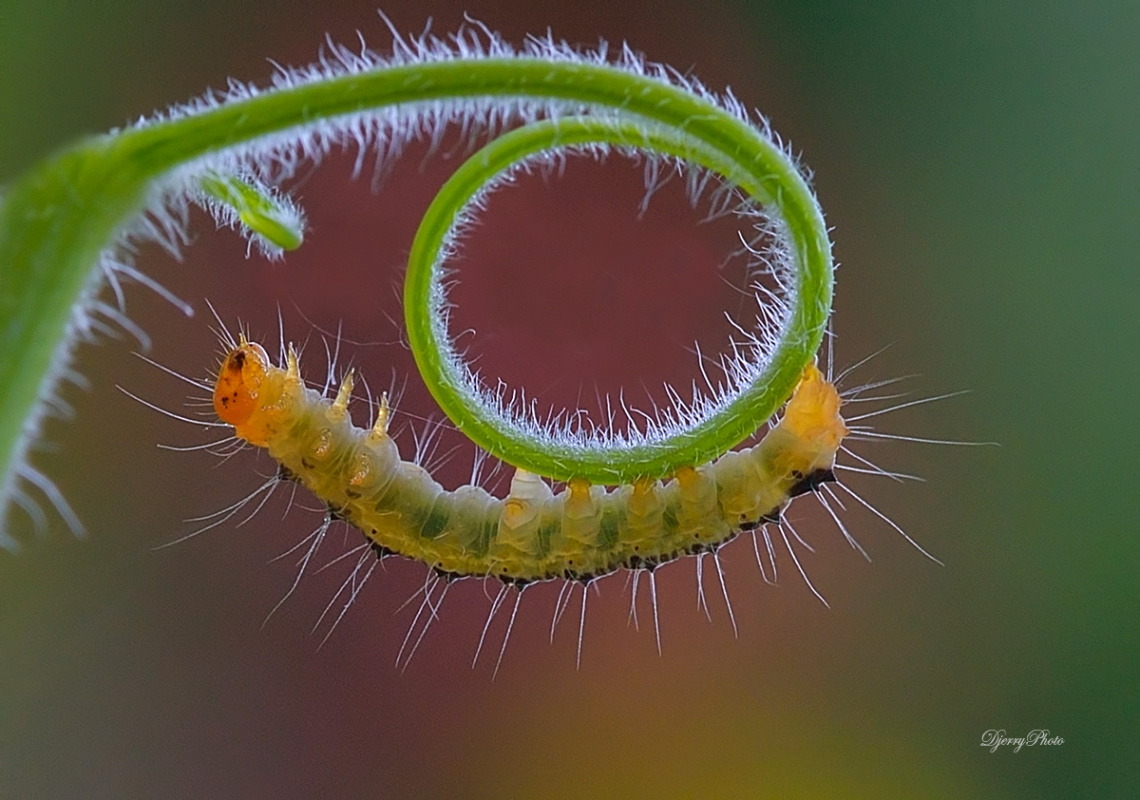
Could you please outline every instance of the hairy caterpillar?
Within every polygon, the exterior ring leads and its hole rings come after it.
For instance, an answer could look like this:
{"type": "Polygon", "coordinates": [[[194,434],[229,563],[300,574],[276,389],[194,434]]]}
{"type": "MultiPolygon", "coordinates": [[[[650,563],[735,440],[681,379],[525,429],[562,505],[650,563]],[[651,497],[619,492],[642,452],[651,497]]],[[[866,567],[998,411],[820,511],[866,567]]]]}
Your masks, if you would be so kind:
{"type": "Polygon", "coordinates": [[[805,369],[782,417],[754,447],[733,451],[708,464],[683,467],[667,482],[643,479],[609,490],[575,478],[557,495],[541,477],[520,469],[515,472],[507,497],[499,500],[475,484],[445,491],[421,465],[401,460],[397,445],[387,433],[389,409],[383,402],[372,427],[366,430],[353,426],[347,409],[354,382],[349,372],[332,401],[302,383],[296,352],[290,347],[284,368],[273,365],[263,347],[242,337],[224,356],[214,388],[213,405],[220,419],[234,428],[235,437],[267,450],[278,463],[281,476],[304,484],[327,505],[331,518],[341,519],[360,529],[381,555],[395,553],[424,562],[446,579],[492,576],[517,586],[556,577],[587,582],[621,568],[652,568],[685,555],[715,550],[741,532],[780,522],[782,511],[792,499],[834,480],[835,456],[848,430],[840,413],[841,396],[812,362],[805,369]]]}

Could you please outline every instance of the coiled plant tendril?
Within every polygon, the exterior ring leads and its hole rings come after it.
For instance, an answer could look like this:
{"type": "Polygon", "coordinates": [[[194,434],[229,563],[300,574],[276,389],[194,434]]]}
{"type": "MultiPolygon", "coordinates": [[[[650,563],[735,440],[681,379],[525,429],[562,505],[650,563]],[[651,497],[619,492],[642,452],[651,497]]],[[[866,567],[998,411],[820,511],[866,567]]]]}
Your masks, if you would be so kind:
{"type": "MultiPolygon", "coordinates": [[[[304,217],[274,187],[336,147],[359,148],[358,167],[368,150],[378,150],[377,160],[396,157],[405,143],[420,136],[438,137],[448,124],[507,131],[470,158],[444,186],[425,215],[409,256],[404,308],[413,354],[429,388],[455,424],[477,444],[510,464],[556,479],[580,478],[607,484],[657,476],[717,457],[754,432],[785,400],[821,342],[831,308],[832,264],[826,226],[814,196],[789,154],[729,96],[720,97],[666,67],[648,64],[627,49],[614,59],[603,50],[585,54],[550,39],[534,39],[518,50],[476,25],[448,38],[396,39],[389,57],[334,46],[318,65],[278,72],[268,89],[240,84],[122,130],[84,140],[32,169],[0,194],[0,509],[15,503],[37,516],[26,488],[36,486],[76,530],[80,527],[61,495],[25,458],[62,381],[74,378],[70,363],[75,344],[114,323],[132,327],[121,306],[98,300],[100,289],[127,277],[161,288],[130,265],[128,243],[150,237],[176,251],[183,245],[186,203],[199,202],[225,223],[237,225],[271,256],[300,244],[304,217]],[[571,149],[634,151],[715,174],[742,194],[781,249],[765,257],[784,262],[786,307],[779,311],[774,333],[759,331],[750,357],[734,362],[725,387],[707,401],[680,410],[670,424],[648,433],[588,437],[544,429],[485,390],[456,353],[447,331],[445,265],[472,207],[505,175],[522,165],[571,149]]],[[[15,546],[0,526],[0,545],[15,546]]]]}

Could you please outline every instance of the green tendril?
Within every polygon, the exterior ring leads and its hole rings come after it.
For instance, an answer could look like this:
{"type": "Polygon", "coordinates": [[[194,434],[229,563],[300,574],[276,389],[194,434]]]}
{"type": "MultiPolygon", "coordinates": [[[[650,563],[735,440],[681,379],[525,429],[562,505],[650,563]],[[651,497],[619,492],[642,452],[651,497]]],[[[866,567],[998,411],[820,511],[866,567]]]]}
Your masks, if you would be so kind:
{"type": "MultiPolygon", "coordinates": [[[[574,476],[610,483],[639,475],[662,475],[683,464],[709,460],[739,442],[782,403],[820,343],[830,310],[832,285],[830,245],[817,202],[787,156],[762,133],[695,92],[631,70],[587,60],[518,56],[456,56],[321,76],[228,99],[224,103],[83,141],[32,169],[0,195],[0,514],[15,500],[28,498],[16,485],[22,479],[43,488],[45,479],[24,461],[49,400],[66,374],[69,355],[91,312],[90,302],[101,283],[97,265],[143,211],[160,207],[171,190],[191,191],[186,182],[227,173],[210,162],[266,137],[286,148],[293,130],[301,138],[314,126],[395,106],[430,110],[445,103],[502,103],[506,109],[530,101],[586,111],[593,115],[535,124],[500,137],[465,166],[441,192],[417,236],[408,278],[409,327],[417,361],[444,409],[475,442],[507,461],[557,479],[574,476]],[[540,149],[593,142],[651,149],[710,168],[782,217],[793,243],[797,282],[794,318],[762,379],[714,420],[659,447],[622,451],[552,450],[513,435],[456,392],[456,375],[446,373],[447,352],[426,317],[436,253],[459,209],[478,187],[475,182],[540,149]],[[477,167],[480,158],[499,167],[477,167]]],[[[205,192],[232,205],[255,232],[286,248],[300,233],[284,227],[258,191],[244,192],[240,183],[224,177],[205,192]]]]}
{"type": "Polygon", "coordinates": [[[283,205],[263,190],[247,181],[234,176],[211,173],[200,178],[199,183],[202,190],[208,197],[232,209],[244,226],[273,246],[285,251],[291,251],[300,247],[303,242],[303,229],[283,205]]]}
{"type": "Polygon", "coordinates": [[[660,477],[719,456],[756,431],[789,396],[802,371],[817,350],[830,309],[831,263],[822,218],[811,194],[776,146],[722,111],[720,117],[702,118],[681,129],[651,126],[635,121],[575,117],[537,122],[500,136],[467,160],[444,185],[428,208],[413,242],[405,280],[404,305],[409,341],[421,376],[444,412],[476,444],[509,464],[558,480],[578,478],[604,484],[626,483],[638,477],[660,477]],[[475,380],[457,355],[446,329],[443,258],[448,240],[468,205],[503,172],[537,154],[557,149],[596,144],[633,148],[673,157],[716,173],[754,199],[768,199],[786,222],[795,251],[798,288],[792,317],[773,359],[745,391],[701,423],[651,444],[620,446],[612,443],[576,444],[513,420],[477,390],[475,380]],[[739,132],[729,153],[723,149],[726,132],[739,132]]]}

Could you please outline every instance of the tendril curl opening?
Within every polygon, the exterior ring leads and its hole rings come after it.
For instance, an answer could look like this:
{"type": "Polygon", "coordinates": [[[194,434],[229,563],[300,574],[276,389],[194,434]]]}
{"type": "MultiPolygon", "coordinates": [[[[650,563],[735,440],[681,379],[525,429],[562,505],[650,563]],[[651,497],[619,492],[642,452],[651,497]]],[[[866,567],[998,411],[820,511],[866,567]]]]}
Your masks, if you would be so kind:
{"type": "Polygon", "coordinates": [[[556,480],[582,479],[601,484],[627,483],[638,477],[658,478],[720,456],[756,431],[786,399],[818,347],[830,308],[831,268],[826,236],[816,235],[823,221],[805,186],[789,192],[781,181],[788,178],[773,171],[773,153],[785,158],[768,140],[742,135],[731,153],[722,148],[714,135],[725,131],[731,120],[709,117],[672,128],[650,120],[577,116],[535,122],[502,135],[473,155],[456,171],[432,201],[413,242],[405,281],[404,306],[410,345],[423,379],[449,418],[479,446],[508,463],[556,480]],[[614,147],[664,156],[714,173],[753,200],[764,199],[781,213],[773,219],[756,206],[743,206],[762,232],[776,234],[776,246],[765,255],[785,296],[764,298],[779,305],[769,310],[775,324],[759,328],[739,354],[727,364],[725,385],[685,406],[677,398],[662,422],[620,436],[608,429],[594,429],[588,434],[538,420],[529,408],[503,402],[502,394],[490,392],[459,355],[448,332],[447,259],[457,251],[456,236],[495,185],[530,160],[582,147],[598,149],[614,147]]]}

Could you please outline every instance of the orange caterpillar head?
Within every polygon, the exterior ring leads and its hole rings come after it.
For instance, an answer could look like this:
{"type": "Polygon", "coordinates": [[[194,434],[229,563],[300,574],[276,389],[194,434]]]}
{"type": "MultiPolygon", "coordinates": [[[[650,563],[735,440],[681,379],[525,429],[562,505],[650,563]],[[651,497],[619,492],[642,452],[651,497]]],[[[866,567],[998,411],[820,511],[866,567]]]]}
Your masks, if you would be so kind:
{"type": "Polygon", "coordinates": [[[220,367],[214,390],[213,400],[215,411],[221,420],[235,427],[239,436],[242,436],[242,428],[258,408],[262,385],[271,366],[268,354],[261,345],[246,341],[243,336],[238,345],[227,353],[220,367]]]}
{"type": "Polygon", "coordinates": [[[835,387],[826,380],[813,362],[807,366],[786,408],[781,424],[802,441],[812,443],[821,454],[829,453],[833,457],[843,439],[849,432],[839,411],[842,401],[835,387]]]}

